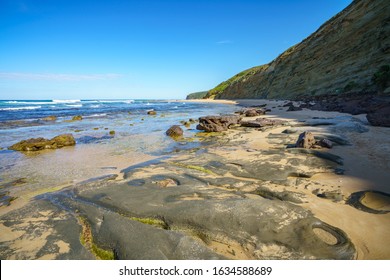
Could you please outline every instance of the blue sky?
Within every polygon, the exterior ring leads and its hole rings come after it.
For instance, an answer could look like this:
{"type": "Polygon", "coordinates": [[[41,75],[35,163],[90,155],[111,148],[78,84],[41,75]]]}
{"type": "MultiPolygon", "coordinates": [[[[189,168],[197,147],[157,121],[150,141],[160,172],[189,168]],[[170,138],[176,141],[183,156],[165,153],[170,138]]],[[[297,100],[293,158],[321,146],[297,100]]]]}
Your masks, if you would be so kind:
{"type": "Polygon", "coordinates": [[[318,29],[320,25],[350,4],[352,0],[273,0],[233,1],[211,0],[177,1],[87,0],[0,0],[0,99],[79,99],[112,98],[183,98],[190,92],[208,90],[242,70],[269,62],[289,47],[299,42],[318,29]]]}

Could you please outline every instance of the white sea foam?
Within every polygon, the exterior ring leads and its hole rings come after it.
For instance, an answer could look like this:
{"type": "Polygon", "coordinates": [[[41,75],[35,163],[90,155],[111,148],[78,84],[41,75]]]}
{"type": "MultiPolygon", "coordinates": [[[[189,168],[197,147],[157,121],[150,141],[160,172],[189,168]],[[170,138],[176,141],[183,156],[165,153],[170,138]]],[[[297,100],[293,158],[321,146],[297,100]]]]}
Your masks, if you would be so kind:
{"type": "Polygon", "coordinates": [[[70,105],[69,106],[68,104],[64,106],[71,107],[82,107],[83,105],[82,104],[70,105]]]}
{"type": "Polygon", "coordinates": [[[108,115],[106,113],[103,113],[99,114],[94,114],[87,116],[84,117],[86,118],[91,118],[98,117],[102,117],[108,115]]]}
{"type": "Polygon", "coordinates": [[[3,103],[8,104],[23,104],[36,105],[40,105],[51,104],[54,102],[50,101],[35,101],[31,102],[23,101],[7,101],[3,103]]]}
{"type": "Polygon", "coordinates": [[[133,100],[99,100],[100,103],[132,103],[135,101],[133,100]]]}
{"type": "Polygon", "coordinates": [[[12,107],[4,108],[0,108],[0,111],[7,111],[22,110],[33,110],[41,108],[41,106],[27,106],[23,107],[12,107]]]}
{"type": "Polygon", "coordinates": [[[52,100],[52,102],[57,103],[78,103],[82,101],[80,100],[52,100]]]}

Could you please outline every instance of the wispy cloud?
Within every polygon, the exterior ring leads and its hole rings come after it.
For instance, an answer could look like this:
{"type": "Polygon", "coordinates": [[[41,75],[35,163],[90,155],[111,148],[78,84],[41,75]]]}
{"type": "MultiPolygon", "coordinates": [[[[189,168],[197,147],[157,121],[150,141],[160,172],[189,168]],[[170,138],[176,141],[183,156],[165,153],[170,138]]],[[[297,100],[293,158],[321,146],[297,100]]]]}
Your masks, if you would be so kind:
{"type": "Polygon", "coordinates": [[[230,40],[222,40],[215,43],[218,44],[231,44],[234,42],[230,40]]]}
{"type": "Polygon", "coordinates": [[[44,73],[31,73],[9,72],[0,72],[0,79],[24,80],[35,80],[58,81],[86,81],[107,80],[116,79],[121,77],[124,75],[112,73],[100,74],[66,74],[44,73]]]}

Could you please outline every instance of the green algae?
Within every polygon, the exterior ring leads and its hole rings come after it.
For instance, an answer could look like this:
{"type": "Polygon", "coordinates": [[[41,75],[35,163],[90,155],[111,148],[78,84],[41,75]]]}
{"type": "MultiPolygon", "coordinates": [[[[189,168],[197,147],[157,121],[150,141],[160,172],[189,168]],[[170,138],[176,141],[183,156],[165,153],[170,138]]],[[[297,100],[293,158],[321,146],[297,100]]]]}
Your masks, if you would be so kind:
{"type": "Polygon", "coordinates": [[[114,254],[112,250],[106,250],[99,247],[94,243],[93,238],[92,231],[90,226],[86,218],[79,216],[78,218],[79,224],[80,224],[82,228],[82,232],[80,234],[80,240],[81,244],[93,254],[97,259],[104,260],[114,260],[114,254]]]}
{"type": "Polygon", "coordinates": [[[181,163],[173,162],[170,164],[176,165],[176,166],[185,168],[190,169],[196,170],[204,173],[216,176],[218,174],[216,174],[212,171],[203,167],[195,165],[189,165],[183,164],[181,163]]]}
{"type": "Polygon", "coordinates": [[[153,218],[146,218],[130,217],[130,220],[136,221],[141,223],[153,226],[160,228],[166,229],[167,227],[167,226],[165,222],[159,219],[153,218]]]}

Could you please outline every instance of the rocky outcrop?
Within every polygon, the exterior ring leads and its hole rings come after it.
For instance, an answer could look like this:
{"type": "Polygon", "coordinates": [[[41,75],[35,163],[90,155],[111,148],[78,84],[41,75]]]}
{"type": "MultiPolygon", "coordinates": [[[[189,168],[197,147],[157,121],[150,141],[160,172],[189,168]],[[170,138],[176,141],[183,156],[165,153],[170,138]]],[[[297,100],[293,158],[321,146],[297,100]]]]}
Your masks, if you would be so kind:
{"type": "Polygon", "coordinates": [[[282,120],[276,119],[258,118],[254,120],[241,121],[241,126],[246,127],[260,127],[277,126],[282,125],[286,123],[287,122],[282,120]]]}
{"type": "Polygon", "coordinates": [[[253,117],[262,115],[266,114],[266,109],[262,108],[245,108],[238,112],[238,113],[247,117],[253,117]]]}
{"type": "Polygon", "coordinates": [[[72,117],[72,121],[79,121],[83,119],[84,118],[80,115],[77,115],[72,117]]]}
{"type": "Polygon", "coordinates": [[[57,117],[53,115],[52,116],[48,116],[41,119],[44,121],[56,121],[57,119],[57,117]]]}
{"type": "Polygon", "coordinates": [[[389,82],[375,79],[383,65],[390,65],[390,6],[387,0],[355,0],[346,8],[324,24],[314,33],[300,43],[291,47],[270,63],[243,71],[209,91],[208,97],[221,99],[258,98],[275,98],[294,99],[331,94],[337,95],[348,92],[371,92],[375,91],[388,92],[389,82]]]}
{"type": "Polygon", "coordinates": [[[166,132],[166,136],[167,135],[171,137],[175,138],[183,136],[183,131],[181,127],[177,125],[175,125],[171,126],[166,132]]]}
{"type": "Polygon", "coordinates": [[[367,116],[366,116],[371,125],[375,126],[379,126],[390,127],[390,106],[388,106],[380,109],[374,112],[368,113],[367,116]]]}
{"type": "Polygon", "coordinates": [[[49,140],[41,137],[39,138],[29,138],[31,139],[21,141],[9,147],[10,150],[23,151],[37,151],[45,149],[54,149],[61,148],[67,146],[73,146],[77,143],[76,142],[72,134],[63,134],[55,137],[49,140]]]}
{"type": "Polygon", "coordinates": [[[304,131],[304,132],[300,134],[297,141],[294,147],[308,149],[320,148],[322,147],[330,149],[333,147],[333,143],[331,140],[324,138],[317,140],[312,133],[308,131],[304,131]]]}
{"type": "Polygon", "coordinates": [[[241,117],[236,115],[225,115],[223,116],[210,116],[200,117],[199,120],[199,124],[197,125],[197,129],[199,130],[203,130],[207,132],[220,132],[228,130],[231,126],[239,124],[241,120],[241,117]]]}
{"type": "Polygon", "coordinates": [[[313,148],[313,147],[316,143],[316,141],[312,133],[307,131],[304,132],[300,134],[296,143],[296,147],[308,149],[313,148]]]}

